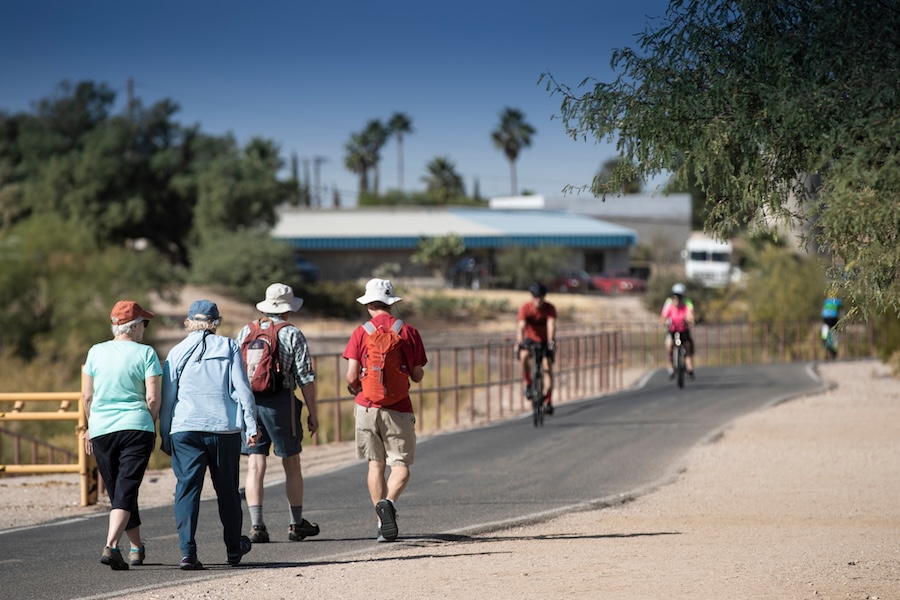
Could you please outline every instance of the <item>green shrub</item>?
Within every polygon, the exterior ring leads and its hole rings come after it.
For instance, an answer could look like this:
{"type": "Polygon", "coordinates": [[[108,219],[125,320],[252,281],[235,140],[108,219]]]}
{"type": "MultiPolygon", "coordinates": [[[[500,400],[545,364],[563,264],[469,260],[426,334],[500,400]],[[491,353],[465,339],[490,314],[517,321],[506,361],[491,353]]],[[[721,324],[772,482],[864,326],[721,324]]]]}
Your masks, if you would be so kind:
{"type": "Polygon", "coordinates": [[[236,233],[224,233],[210,238],[190,252],[191,266],[189,280],[193,284],[206,287],[244,302],[257,303],[260,292],[276,281],[285,282],[298,290],[302,282],[294,271],[293,249],[285,243],[273,240],[268,233],[244,231],[236,233]]]}

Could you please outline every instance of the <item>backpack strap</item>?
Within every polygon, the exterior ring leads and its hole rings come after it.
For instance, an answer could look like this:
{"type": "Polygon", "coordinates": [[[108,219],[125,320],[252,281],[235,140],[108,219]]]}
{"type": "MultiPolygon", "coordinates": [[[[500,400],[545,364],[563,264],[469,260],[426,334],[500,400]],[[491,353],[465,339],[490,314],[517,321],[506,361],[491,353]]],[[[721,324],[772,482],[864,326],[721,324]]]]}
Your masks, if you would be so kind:
{"type": "MultiPolygon", "coordinates": [[[[376,331],[376,327],[372,321],[369,321],[363,324],[364,329],[369,335],[373,335],[376,331]]],[[[393,325],[391,326],[391,330],[398,334],[399,334],[404,324],[404,322],[400,319],[396,319],[393,325]]]]}

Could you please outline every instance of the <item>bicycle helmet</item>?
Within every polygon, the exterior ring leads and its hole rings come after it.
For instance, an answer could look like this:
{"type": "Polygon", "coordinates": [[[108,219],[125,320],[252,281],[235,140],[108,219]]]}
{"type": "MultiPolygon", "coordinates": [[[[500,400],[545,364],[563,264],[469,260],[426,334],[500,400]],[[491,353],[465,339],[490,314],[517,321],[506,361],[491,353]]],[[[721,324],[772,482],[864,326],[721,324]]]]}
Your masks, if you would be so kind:
{"type": "Polygon", "coordinates": [[[535,297],[544,297],[547,293],[547,287],[543,284],[539,282],[534,282],[529,288],[530,293],[535,297]]]}
{"type": "Polygon", "coordinates": [[[671,294],[681,296],[683,297],[686,293],[686,288],[684,284],[680,283],[675,283],[671,290],[671,294]]]}

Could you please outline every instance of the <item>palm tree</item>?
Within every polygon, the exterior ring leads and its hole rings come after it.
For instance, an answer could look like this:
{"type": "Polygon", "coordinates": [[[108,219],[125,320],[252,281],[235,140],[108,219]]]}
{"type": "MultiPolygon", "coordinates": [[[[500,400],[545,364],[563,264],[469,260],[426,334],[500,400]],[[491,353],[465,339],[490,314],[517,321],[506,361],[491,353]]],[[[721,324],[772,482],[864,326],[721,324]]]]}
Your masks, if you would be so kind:
{"type": "Polygon", "coordinates": [[[404,188],[403,165],[403,142],[404,134],[410,133],[414,132],[411,120],[405,113],[399,112],[395,112],[390,119],[387,126],[390,135],[396,138],[397,142],[398,164],[398,189],[402,192],[404,188]]]}
{"type": "Polygon", "coordinates": [[[382,148],[386,142],[390,131],[384,126],[380,120],[374,119],[369,121],[366,127],[362,133],[364,143],[368,148],[371,161],[370,167],[373,171],[373,192],[377,197],[379,190],[379,174],[378,167],[380,160],[380,153],[382,148]]]}
{"type": "Polygon", "coordinates": [[[517,195],[517,186],[515,162],[521,149],[530,146],[532,136],[536,133],[534,128],[524,120],[524,115],[520,110],[507,107],[500,114],[500,125],[492,132],[491,137],[496,147],[503,151],[510,163],[511,172],[512,196],[517,195]]]}
{"type": "Polygon", "coordinates": [[[435,157],[426,167],[428,174],[422,178],[426,185],[427,192],[440,204],[449,204],[450,200],[465,196],[463,179],[456,171],[455,165],[447,157],[435,157]]]}
{"type": "Polygon", "coordinates": [[[369,169],[372,163],[372,159],[370,151],[363,134],[357,133],[352,135],[350,141],[345,144],[345,148],[346,152],[344,164],[347,169],[359,177],[359,195],[360,197],[368,193],[369,189],[368,178],[369,169]]]}

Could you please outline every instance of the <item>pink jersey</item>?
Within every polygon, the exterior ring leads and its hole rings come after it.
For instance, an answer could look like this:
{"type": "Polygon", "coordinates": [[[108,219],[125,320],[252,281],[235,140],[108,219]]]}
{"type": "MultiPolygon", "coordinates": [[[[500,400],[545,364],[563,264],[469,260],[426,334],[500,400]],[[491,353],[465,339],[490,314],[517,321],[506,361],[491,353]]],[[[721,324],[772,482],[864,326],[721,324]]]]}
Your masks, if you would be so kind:
{"type": "Polygon", "coordinates": [[[690,308],[685,304],[681,304],[677,306],[673,303],[668,303],[663,308],[661,315],[668,320],[668,325],[669,331],[685,332],[688,328],[687,319],[690,308]]]}

